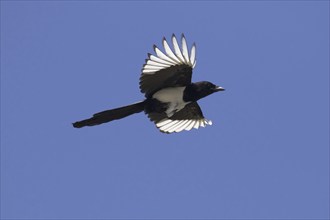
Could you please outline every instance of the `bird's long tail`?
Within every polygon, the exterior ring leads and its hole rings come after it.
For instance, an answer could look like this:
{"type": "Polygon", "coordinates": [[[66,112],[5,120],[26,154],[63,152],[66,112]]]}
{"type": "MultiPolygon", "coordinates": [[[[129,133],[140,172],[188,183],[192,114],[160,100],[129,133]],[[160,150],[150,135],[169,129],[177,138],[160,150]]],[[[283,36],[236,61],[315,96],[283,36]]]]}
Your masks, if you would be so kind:
{"type": "Polygon", "coordinates": [[[94,114],[91,118],[80,121],[73,123],[73,127],[78,128],[80,128],[86,126],[92,126],[97,125],[126,117],[133,114],[141,112],[145,109],[145,101],[141,101],[141,102],[136,103],[126,106],[114,109],[104,111],[94,114]]]}

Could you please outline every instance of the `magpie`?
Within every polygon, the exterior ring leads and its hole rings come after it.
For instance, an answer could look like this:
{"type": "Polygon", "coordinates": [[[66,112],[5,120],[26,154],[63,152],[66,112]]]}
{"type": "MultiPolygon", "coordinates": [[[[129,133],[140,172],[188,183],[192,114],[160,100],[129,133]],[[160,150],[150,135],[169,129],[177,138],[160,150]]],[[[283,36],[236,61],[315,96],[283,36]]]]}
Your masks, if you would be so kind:
{"type": "Polygon", "coordinates": [[[164,54],[155,44],[153,47],[155,55],[148,53],[148,59],[145,60],[140,78],[140,91],[145,94],[145,100],[129,105],[122,107],[104,111],[94,114],[91,118],[73,123],[73,127],[78,128],[97,125],[126,117],[130,115],[144,111],[148,116],[150,120],[154,122],[157,128],[162,132],[167,133],[180,132],[184,130],[198,129],[200,126],[204,127],[213,123],[204,117],[200,107],[196,101],[218,91],[222,91],[225,89],[210,82],[204,81],[193,83],[191,81],[192,75],[192,71],[196,64],[196,43],[193,44],[189,52],[184,34],[181,35],[181,48],[174,33],[171,38],[173,48],[172,50],[164,36],[162,42],[165,52],[164,54]]]}

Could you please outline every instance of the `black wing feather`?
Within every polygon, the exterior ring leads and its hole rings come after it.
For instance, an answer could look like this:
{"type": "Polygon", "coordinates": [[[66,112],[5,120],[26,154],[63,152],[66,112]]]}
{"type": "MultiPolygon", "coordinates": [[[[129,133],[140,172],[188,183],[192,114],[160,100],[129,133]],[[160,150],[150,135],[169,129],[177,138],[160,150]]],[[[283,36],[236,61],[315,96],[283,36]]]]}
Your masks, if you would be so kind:
{"type": "MultiPolygon", "coordinates": [[[[203,119],[204,117],[201,109],[197,102],[194,102],[187,104],[184,108],[177,112],[172,116],[168,119],[177,120],[196,119],[203,119]]],[[[155,123],[157,123],[163,120],[164,119],[168,118],[166,114],[167,113],[161,112],[162,113],[152,112],[151,113],[147,113],[150,120],[154,122],[155,123]]]]}
{"type": "Polygon", "coordinates": [[[158,71],[153,74],[142,74],[140,78],[140,88],[142,93],[144,93],[147,98],[152,96],[154,93],[163,88],[169,87],[186,86],[190,84],[191,83],[192,73],[192,68],[189,66],[185,64],[181,64],[181,65],[172,66],[158,71]]]}

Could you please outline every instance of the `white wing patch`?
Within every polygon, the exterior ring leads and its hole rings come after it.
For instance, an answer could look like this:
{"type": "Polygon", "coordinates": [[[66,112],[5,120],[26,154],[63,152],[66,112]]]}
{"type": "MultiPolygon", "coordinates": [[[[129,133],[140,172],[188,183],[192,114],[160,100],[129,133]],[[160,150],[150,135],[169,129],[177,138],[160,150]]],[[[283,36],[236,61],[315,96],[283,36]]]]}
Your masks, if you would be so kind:
{"type": "Polygon", "coordinates": [[[206,118],[200,119],[194,119],[178,120],[174,120],[167,118],[166,118],[157,123],[156,124],[157,128],[166,133],[180,132],[184,130],[190,131],[192,128],[198,129],[200,127],[204,127],[207,125],[212,125],[212,121],[205,119],[206,118]]]}
{"type": "Polygon", "coordinates": [[[189,55],[189,53],[185,37],[182,33],[181,40],[181,51],[178,42],[174,34],[172,36],[172,41],[174,52],[173,51],[164,37],[162,42],[165,52],[164,54],[155,44],[154,49],[156,56],[150,54],[143,67],[142,72],[144,74],[153,74],[158,71],[176,65],[185,64],[193,68],[195,67],[196,63],[196,46],[194,42],[189,55]]]}

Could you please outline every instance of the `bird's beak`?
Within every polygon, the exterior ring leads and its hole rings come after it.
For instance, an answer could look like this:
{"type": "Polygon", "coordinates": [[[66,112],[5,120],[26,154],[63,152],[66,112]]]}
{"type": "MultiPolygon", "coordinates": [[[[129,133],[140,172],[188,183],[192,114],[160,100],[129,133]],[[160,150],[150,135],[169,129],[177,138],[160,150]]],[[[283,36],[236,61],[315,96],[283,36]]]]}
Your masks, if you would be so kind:
{"type": "Polygon", "coordinates": [[[220,91],[224,91],[225,89],[219,86],[218,86],[213,90],[216,92],[220,91]]]}

